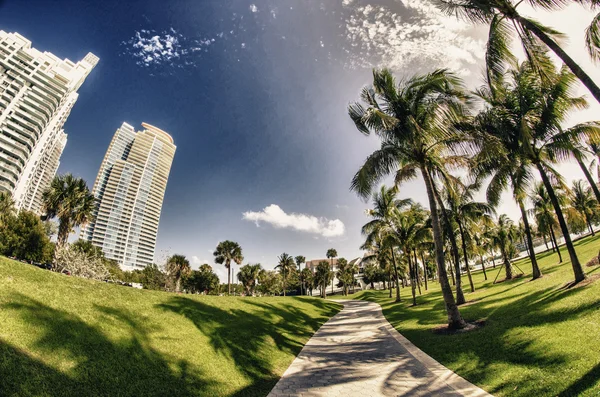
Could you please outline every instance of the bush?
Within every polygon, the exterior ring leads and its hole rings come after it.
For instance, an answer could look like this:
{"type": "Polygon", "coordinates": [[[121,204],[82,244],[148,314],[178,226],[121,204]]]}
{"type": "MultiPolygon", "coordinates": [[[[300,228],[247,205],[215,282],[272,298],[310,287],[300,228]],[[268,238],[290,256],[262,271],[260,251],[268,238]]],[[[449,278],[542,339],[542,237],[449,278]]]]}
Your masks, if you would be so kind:
{"type": "Polygon", "coordinates": [[[56,271],[61,272],[67,271],[70,275],[102,281],[110,278],[110,274],[104,262],[103,258],[93,254],[89,254],[72,246],[67,245],[56,248],[54,265],[56,271]]]}
{"type": "Polygon", "coordinates": [[[22,211],[16,216],[8,216],[0,231],[0,252],[5,255],[32,262],[41,262],[46,263],[51,262],[53,256],[54,246],[50,241],[46,234],[45,228],[40,218],[34,213],[27,211],[22,211]]]}

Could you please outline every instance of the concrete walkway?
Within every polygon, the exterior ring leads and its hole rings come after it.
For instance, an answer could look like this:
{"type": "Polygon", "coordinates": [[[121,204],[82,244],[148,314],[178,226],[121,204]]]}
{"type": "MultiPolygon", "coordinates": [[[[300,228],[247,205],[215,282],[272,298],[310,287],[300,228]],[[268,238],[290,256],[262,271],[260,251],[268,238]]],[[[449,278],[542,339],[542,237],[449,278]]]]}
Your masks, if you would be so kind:
{"type": "Polygon", "coordinates": [[[424,353],[395,330],[384,317],[379,304],[363,301],[337,301],[344,304],[344,309],[323,325],[308,342],[267,397],[298,396],[336,396],[345,397],[358,396],[363,397],[380,396],[490,396],[489,394],[455,374],[424,353]]]}

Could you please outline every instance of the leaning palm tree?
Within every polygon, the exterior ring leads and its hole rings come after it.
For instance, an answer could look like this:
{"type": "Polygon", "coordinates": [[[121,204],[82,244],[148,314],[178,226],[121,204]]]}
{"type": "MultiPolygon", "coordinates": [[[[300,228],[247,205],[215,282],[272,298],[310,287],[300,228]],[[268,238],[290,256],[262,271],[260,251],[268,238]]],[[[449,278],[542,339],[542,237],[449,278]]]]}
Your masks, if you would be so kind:
{"type": "Polygon", "coordinates": [[[383,239],[392,256],[392,263],[395,276],[396,290],[396,302],[400,302],[400,291],[399,278],[396,258],[394,252],[395,243],[394,238],[395,231],[394,224],[398,212],[406,206],[412,204],[412,200],[408,199],[401,200],[397,198],[397,188],[388,188],[383,184],[379,191],[373,194],[372,199],[374,208],[367,210],[367,214],[371,219],[368,223],[363,226],[361,232],[366,238],[366,246],[371,241],[379,238],[383,239]]]}
{"type": "Polygon", "coordinates": [[[190,263],[184,255],[175,254],[168,258],[166,265],[167,272],[170,276],[174,278],[175,282],[175,292],[179,293],[181,289],[181,281],[182,277],[190,273],[191,269],[190,263]]]}
{"type": "MultiPolygon", "coordinates": [[[[481,0],[436,0],[440,9],[447,14],[465,18],[474,23],[482,23],[489,24],[489,34],[485,56],[486,60],[488,82],[492,81],[499,75],[503,73],[505,64],[514,60],[514,56],[511,52],[511,35],[516,32],[529,62],[538,74],[547,77],[548,69],[552,69],[552,64],[545,54],[547,48],[554,52],[570,70],[588,89],[600,103],[600,88],[592,79],[558,44],[563,34],[530,18],[521,15],[518,8],[522,1],[506,0],[485,1],[481,0]]],[[[533,6],[548,10],[561,8],[566,2],[558,0],[531,0],[527,2],[533,6]]],[[[597,38],[588,42],[596,52],[600,47],[600,34],[598,34],[598,21],[593,26],[596,33],[588,36],[597,38]]],[[[596,0],[591,0],[590,3],[596,4],[596,0]]]]}
{"type": "Polygon", "coordinates": [[[466,185],[462,182],[460,178],[453,178],[446,183],[445,195],[446,203],[458,227],[461,240],[464,261],[470,285],[471,293],[475,291],[469,264],[469,260],[467,247],[468,243],[467,240],[471,238],[469,231],[475,226],[476,222],[484,218],[490,218],[495,212],[493,208],[488,203],[484,202],[475,201],[474,197],[480,188],[479,181],[466,185]]]}
{"type": "Polygon", "coordinates": [[[278,264],[275,268],[280,270],[282,276],[283,284],[283,295],[286,296],[286,282],[289,275],[296,267],[294,260],[294,258],[286,253],[282,253],[278,258],[278,264]]]}
{"type": "MultiPolygon", "coordinates": [[[[333,259],[337,257],[337,255],[338,255],[336,250],[332,248],[331,248],[327,250],[326,256],[331,262],[331,271],[333,272],[334,265],[333,263],[333,259]]],[[[331,286],[332,290],[332,295],[334,291],[333,279],[331,280],[332,282],[331,286]]]]}
{"type": "Polygon", "coordinates": [[[49,188],[43,194],[43,209],[46,214],[47,218],[58,218],[59,224],[57,238],[57,246],[65,245],[69,235],[75,227],[84,225],[90,220],[94,206],[94,197],[90,192],[85,181],[70,174],[66,174],[54,177],[49,188]]]}
{"type": "Polygon", "coordinates": [[[225,240],[227,241],[220,242],[216,248],[213,254],[215,258],[215,263],[220,264],[224,264],[228,271],[228,294],[231,294],[231,263],[233,262],[239,265],[241,264],[243,260],[242,249],[238,243],[233,241],[225,240]]]}
{"type": "Polygon", "coordinates": [[[448,279],[445,264],[442,235],[434,187],[434,178],[446,172],[443,166],[450,144],[459,140],[459,135],[454,126],[462,117],[465,111],[465,99],[459,79],[445,70],[437,70],[429,74],[419,75],[397,82],[389,70],[373,70],[373,86],[363,89],[361,97],[366,107],[359,103],[349,105],[349,114],[361,134],[370,135],[373,131],[380,139],[382,146],[367,158],[352,180],[351,188],[365,199],[370,195],[374,187],[383,178],[395,172],[397,185],[416,177],[419,170],[425,182],[431,216],[439,276],[450,328],[464,328],[466,324],[459,312],[448,279]]]}
{"type": "Polygon", "coordinates": [[[590,188],[585,186],[581,180],[573,181],[573,187],[571,190],[570,203],[571,201],[571,208],[583,218],[592,236],[596,235],[592,226],[592,219],[598,212],[599,206],[598,202],[594,197],[590,188]]]}
{"type": "MultiPolygon", "coordinates": [[[[555,234],[555,228],[559,225],[555,215],[550,198],[544,184],[540,182],[535,184],[529,196],[531,202],[533,207],[530,211],[535,218],[538,227],[538,231],[544,235],[549,235],[554,250],[557,251],[560,263],[562,263],[562,256],[558,247],[558,243],[555,234]]],[[[561,195],[561,203],[565,202],[564,201],[561,195]]]]}
{"type": "Polygon", "coordinates": [[[510,252],[512,251],[511,247],[515,238],[515,232],[516,230],[512,221],[507,215],[503,214],[498,219],[496,226],[492,235],[492,239],[495,245],[500,251],[505,269],[506,279],[509,280],[513,278],[512,266],[510,260],[511,259],[510,252]]]}

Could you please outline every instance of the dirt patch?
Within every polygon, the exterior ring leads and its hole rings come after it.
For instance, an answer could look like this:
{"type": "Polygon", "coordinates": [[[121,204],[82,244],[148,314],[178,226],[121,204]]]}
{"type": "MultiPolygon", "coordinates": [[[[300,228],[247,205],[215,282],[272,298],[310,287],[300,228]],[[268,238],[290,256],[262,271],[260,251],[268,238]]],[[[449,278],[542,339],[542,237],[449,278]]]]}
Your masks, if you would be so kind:
{"type": "Polygon", "coordinates": [[[600,263],[599,258],[597,257],[595,257],[586,263],[586,267],[591,267],[598,266],[600,263]]]}
{"type": "Polygon", "coordinates": [[[434,334],[443,335],[452,335],[465,333],[479,329],[485,326],[486,322],[485,318],[472,322],[467,322],[467,327],[460,329],[449,329],[447,325],[443,325],[436,327],[432,330],[434,334]]]}
{"type": "Polygon", "coordinates": [[[563,290],[582,287],[589,285],[600,279],[600,274],[596,274],[589,276],[584,280],[580,282],[576,283],[575,281],[568,283],[562,286],[559,290],[563,290]]]}
{"type": "Polygon", "coordinates": [[[521,273],[514,276],[510,279],[504,279],[498,280],[493,284],[497,284],[517,279],[524,277],[524,275],[525,274],[521,273]]]}

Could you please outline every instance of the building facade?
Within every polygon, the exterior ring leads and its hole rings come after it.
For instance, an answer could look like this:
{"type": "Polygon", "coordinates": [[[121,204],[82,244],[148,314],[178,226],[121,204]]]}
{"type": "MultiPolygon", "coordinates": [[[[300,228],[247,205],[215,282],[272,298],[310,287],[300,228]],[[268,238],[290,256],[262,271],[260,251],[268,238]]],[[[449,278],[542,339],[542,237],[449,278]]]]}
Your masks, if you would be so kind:
{"type": "Polygon", "coordinates": [[[48,187],[58,168],[67,139],[63,126],[78,97],[77,91],[100,59],[90,52],[82,60],[76,63],[66,59],[62,60],[48,52],[42,52],[31,47],[31,42],[17,33],[8,33],[0,30],[0,191],[6,191],[11,193],[18,209],[30,210],[38,214],[42,213],[42,194],[48,187]]]}
{"type": "Polygon", "coordinates": [[[172,162],[176,148],[170,135],[160,129],[142,122],[143,130],[138,132],[129,124],[124,123],[116,132],[101,165],[93,188],[96,204],[92,220],[81,232],[81,238],[91,241],[93,245],[101,248],[107,258],[116,260],[124,270],[141,269],[153,262],[161,209],[172,162]]]}

